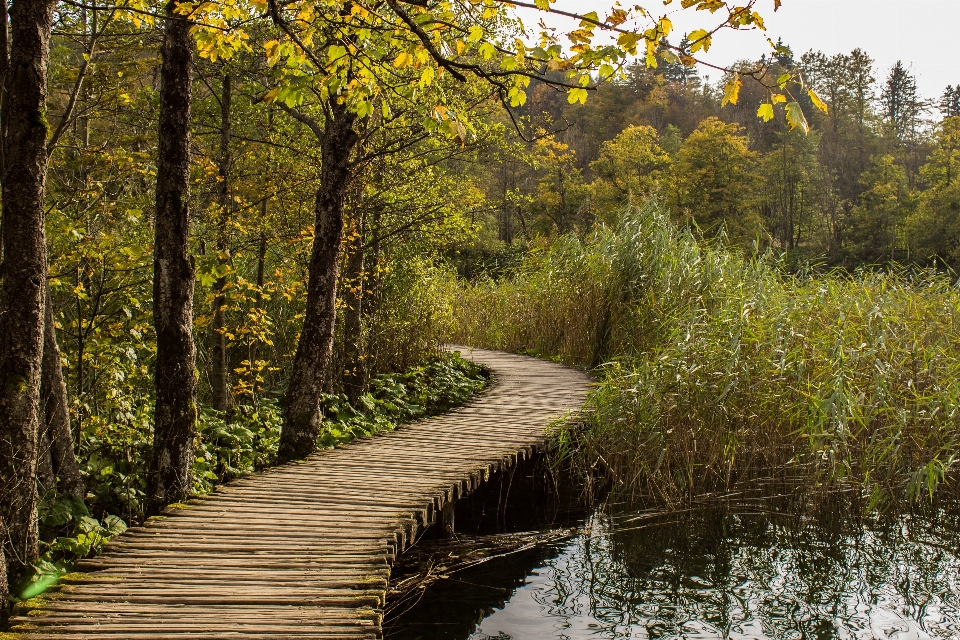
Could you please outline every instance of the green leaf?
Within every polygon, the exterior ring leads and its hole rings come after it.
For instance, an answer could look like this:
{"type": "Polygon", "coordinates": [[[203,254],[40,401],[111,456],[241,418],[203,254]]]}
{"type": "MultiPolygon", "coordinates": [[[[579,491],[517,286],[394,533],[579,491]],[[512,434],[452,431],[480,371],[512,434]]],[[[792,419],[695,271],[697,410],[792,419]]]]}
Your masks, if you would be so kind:
{"type": "Polygon", "coordinates": [[[508,93],[511,107],[519,107],[524,105],[527,97],[525,91],[518,87],[512,87],[508,93]]]}
{"type": "Polygon", "coordinates": [[[669,64],[681,64],[680,58],[673,52],[669,50],[664,49],[660,54],[662,59],[669,64]]]}
{"type": "Polygon", "coordinates": [[[496,52],[496,50],[493,44],[487,41],[482,43],[479,48],[479,53],[487,60],[491,59],[496,52]]]}
{"type": "Polygon", "coordinates": [[[798,128],[802,129],[806,133],[809,129],[808,124],[801,107],[798,102],[789,102],[786,106],[786,118],[791,130],[798,128]]]}

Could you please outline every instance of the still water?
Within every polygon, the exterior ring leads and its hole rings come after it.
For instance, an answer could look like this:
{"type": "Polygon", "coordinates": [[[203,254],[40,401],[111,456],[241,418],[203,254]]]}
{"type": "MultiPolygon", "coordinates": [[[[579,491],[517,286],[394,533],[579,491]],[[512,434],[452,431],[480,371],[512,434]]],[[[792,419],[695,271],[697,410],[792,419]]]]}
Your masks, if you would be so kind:
{"type": "Polygon", "coordinates": [[[386,637],[395,640],[488,640],[695,638],[899,639],[960,638],[960,536],[957,517],[943,510],[932,516],[905,515],[855,522],[845,516],[795,516],[756,504],[732,503],[701,506],[674,512],[624,512],[606,507],[564,523],[565,527],[516,536],[507,544],[495,535],[463,534],[459,548],[481,551],[452,551],[451,542],[423,541],[418,551],[421,568],[426,557],[442,565],[460,552],[473,559],[472,565],[433,582],[408,603],[405,614],[388,617],[386,637]]]}

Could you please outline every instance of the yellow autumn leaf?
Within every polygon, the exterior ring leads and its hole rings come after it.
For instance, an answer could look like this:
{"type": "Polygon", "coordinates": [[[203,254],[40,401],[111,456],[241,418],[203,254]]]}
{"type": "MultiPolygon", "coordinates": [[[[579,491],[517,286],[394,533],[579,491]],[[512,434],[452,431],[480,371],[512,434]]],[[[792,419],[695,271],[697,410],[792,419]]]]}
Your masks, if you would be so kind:
{"type": "Polygon", "coordinates": [[[281,90],[281,87],[275,87],[265,94],[264,101],[268,103],[272,103],[275,101],[281,90]]]}
{"type": "Polygon", "coordinates": [[[739,93],[742,86],[742,81],[739,74],[735,74],[725,85],[721,106],[724,106],[729,103],[735,105],[737,104],[739,97],[739,93]]]}
{"type": "Polygon", "coordinates": [[[673,25],[671,20],[665,16],[660,19],[657,26],[657,29],[660,33],[661,37],[665,37],[669,36],[673,29],[673,25]]]}
{"type": "Polygon", "coordinates": [[[808,89],[808,94],[814,106],[818,109],[824,113],[828,113],[828,108],[827,104],[823,102],[813,89],[808,89]]]}
{"type": "Polygon", "coordinates": [[[690,42],[690,52],[695,53],[702,49],[705,52],[709,51],[712,41],[710,34],[705,29],[697,29],[689,34],[687,37],[690,42]]]}
{"type": "Polygon", "coordinates": [[[569,91],[567,97],[568,103],[573,104],[578,102],[581,104],[585,104],[587,97],[587,93],[586,89],[578,88],[569,91]]]}
{"type": "Polygon", "coordinates": [[[629,53],[636,54],[636,47],[641,35],[631,32],[629,33],[623,33],[619,35],[617,42],[618,45],[629,53]]]}
{"type": "Polygon", "coordinates": [[[774,116],[774,109],[773,104],[769,103],[761,104],[757,112],[757,116],[761,118],[766,122],[770,121],[774,116]]]}

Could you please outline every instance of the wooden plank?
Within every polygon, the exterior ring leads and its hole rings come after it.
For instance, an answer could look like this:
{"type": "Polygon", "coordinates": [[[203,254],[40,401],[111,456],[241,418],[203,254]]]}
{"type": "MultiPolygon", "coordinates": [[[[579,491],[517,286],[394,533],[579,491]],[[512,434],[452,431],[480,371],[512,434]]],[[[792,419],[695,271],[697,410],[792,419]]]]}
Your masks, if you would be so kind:
{"type": "Polygon", "coordinates": [[[403,426],[391,432],[316,453],[304,461],[245,476],[119,536],[100,557],[79,563],[80,574],[44,595],[44,606],[12,620],[16,632],[32,640],[111,638],[135,640],[183,640],[187,638],[327,639],[382,638],[380,624],[392,560],[421,529],[434,522],[443,506],[474,490],[494,473],[530,457],[543,441],[546,427],[554,419],[581,407],[590,382],[586,374],[556,364],[504,353],[461,349],[464,356],[489,365],[496,383],[463,406],[444,415],[403,426]]]}

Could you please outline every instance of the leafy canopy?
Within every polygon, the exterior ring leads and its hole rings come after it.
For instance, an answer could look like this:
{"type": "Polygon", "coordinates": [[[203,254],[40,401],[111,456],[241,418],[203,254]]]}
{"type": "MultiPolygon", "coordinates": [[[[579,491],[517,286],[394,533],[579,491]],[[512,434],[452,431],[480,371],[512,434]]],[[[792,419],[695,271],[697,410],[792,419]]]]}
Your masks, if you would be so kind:
{"type": "MultiPolygon", "coordinates": [[[[680,11],[703,12],[707,25],[687,33],[682,47],[671,46],[667,40],[674,30],[670,13],[659,15],[638,5],[627,9],[617,3],[602,17],[596,10],[581,14],[558,10],[550,0],[536,0],[532,3],[489,0],[199,0],[179,3],[178,12],[196,22],[194,29],[201,55],[212,60],[229,57],[249,46],[249,33],[255,24],[269,20],[276,34],[261,43],[267,63],[275,70],[274,85],[263,97],[269,102],[282,101],[288,108],[302,103],[305,92],[315,92],[321,100],[336,99],[363,118],[379,110],[386,116],[395,102],[432,102],[429,116],[444,126],[454,138],[465,134],[458,121],[468,119],[468,109],[451,109],[449,77],[459,82],[476,78],[488,84],[507,107],[523,106],[531,80],[540,79],[566,92],[569,103],[583,103],[596,84],[622,74],[626,61],[640,55],[648,67],[656,67],[659,60],[672,64],[713,66],[695,58],[697,53],[708,51],[718,30],[766,29],[756,6],[760,0],[748,0],[741,5],[719,0],[679,0],[680,11]],[[569,19],[569,28],[559,32],[540,23],[539,35],[533,35],[513,12],[518,6],[569,19]]],[[[805,84],[799,72],[787,72],[770,89],[771,101],[760,108],[759,117],[772,119],[774,106],[783,102],[790,127],[807,127],[790,85],[802,87],[819,108],[827,108],[805,84]]],[[[724,90],[724,102],[736,103],[743,75],[763,76],[761,69],[732,73],[724,90]]],[[[771,0],[775,11],[781,0],[771,0]]],[[[674,0],[661,3],[669,7],[674,0]]]]}

